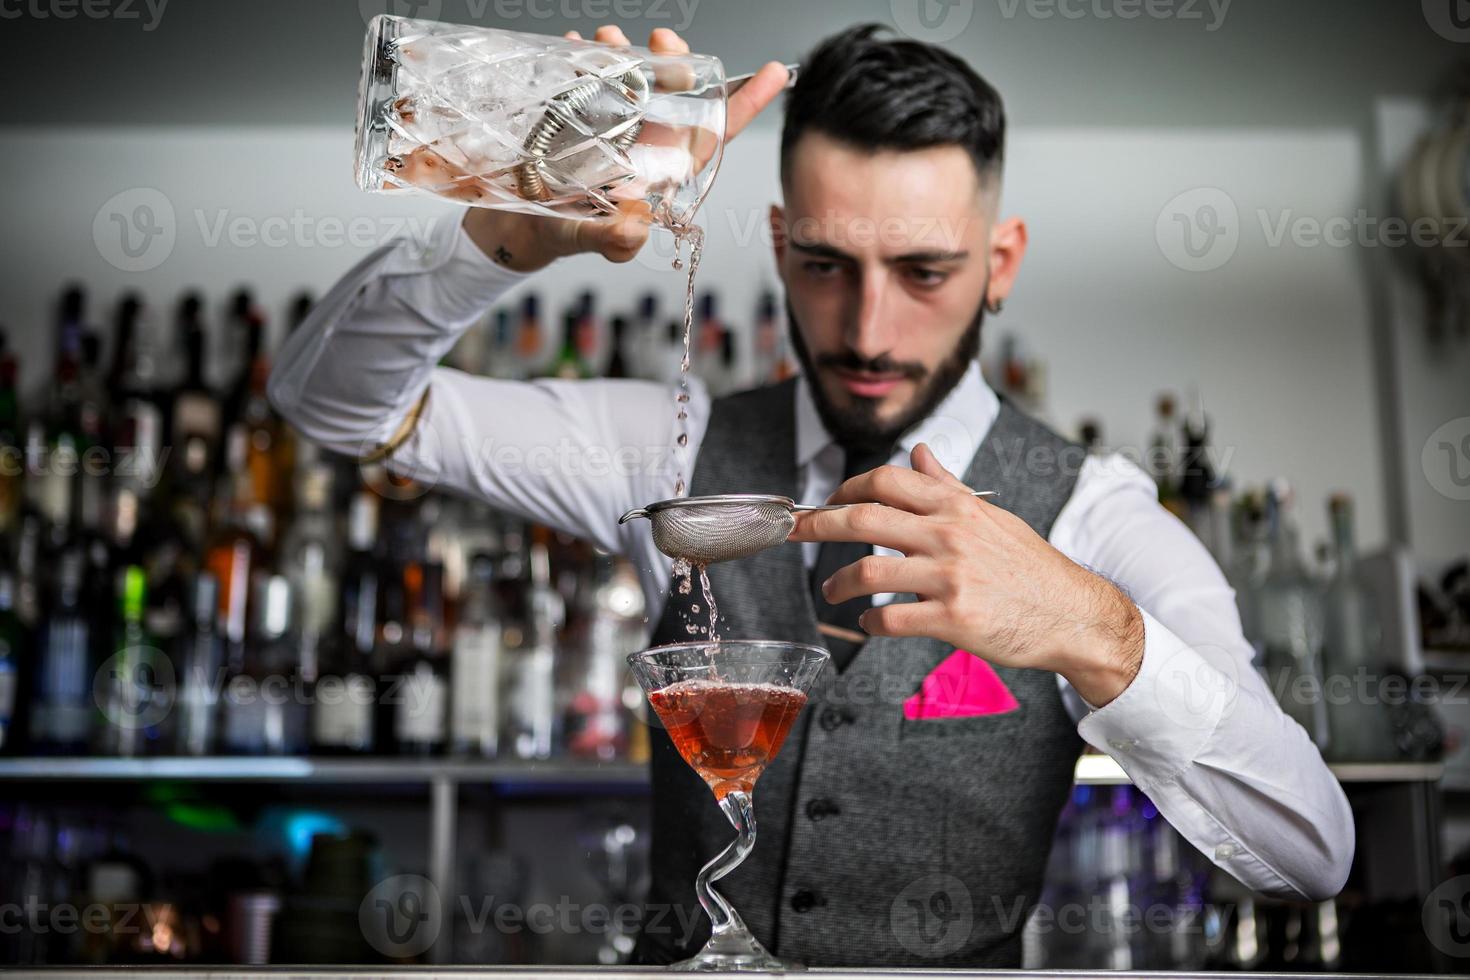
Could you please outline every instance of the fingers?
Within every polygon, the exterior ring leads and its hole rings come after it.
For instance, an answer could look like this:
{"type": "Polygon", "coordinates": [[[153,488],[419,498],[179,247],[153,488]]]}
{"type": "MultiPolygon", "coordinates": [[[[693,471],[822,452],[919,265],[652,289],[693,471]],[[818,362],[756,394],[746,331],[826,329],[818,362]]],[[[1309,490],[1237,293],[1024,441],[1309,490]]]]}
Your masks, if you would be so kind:
{"type": "Polygon", "coordinates": [[[886,465],[849,479],[841,485],[828,501],[834,504],[869,502],[877,502],[915,514],[926,515],[934,514],[951,506],[959,495],[967,492],[958,481],[952,482],[903,467],[886,465]]]}
{"type": "Polygon", "coordinates": [[[833,605],[861,596],[869,596],[884,593],[912,593],[923,596],[935,595],[945,588],[945,581],[936,564],[925,558],[882,556],[872,555],[837,570],[822,586],[823,597],[833,605]]]}
{"type": "Polygon", "coordinates": [[[595,42],[616,46],[631,46],[631,43],[622,30],[617,25],[603,25],[596,30],[594,38],[595,42]]]}
{"type": "Polygon", "coordinates": [[[868,634],[874,636],[915,636],[934,637],[943,625],[943,614],[940,604],[934,601],[919,601],[908,603],[892,603],[867,610],[859,619],[859,625],[868,634]]]}
{"type": "Polygon", "coordinates": [[[801,512],[796,515],[796,525],[788,540],[797,541],[836,541],[863,542],[905,553],[916,549],[926,540],[925,523],[913,514],[894,508],[876,504],[862,504],[833,511],[801,512]]]}
{"type": "Polygon", "coordinates": [[[563,35],[565,39],[572,40],[583,40],[582,34],[575,30],[569,30],[563,35]]]}
{"type": "Polygon", "coordinates": [[[690,52],[690,48],[687,42],[674,31],[667,28],[658,28],[650,33],[649,49],[655,53],[666,54],[686,54],[690,52]]]}
{"type": "Polygon", "coordinates": [[[571,245],[568,251],[572,253],[595,252],[614,262],[626,262],[632,259],[648,239],[650,226],[649,208],[645,200],[620,204],[620,213],[605,218],[573,221],[570,226],[571,245]]]}
{"type": "Polygon", "coordinates": [[[732,139],[773,100],[783,91],[789,78],[789,71],[780,62],[770,62],[762,67],[751,80],[739,89],[728,102],[726,122],[726,139],[732,139]]]}
{"type": "Polygon", "coordinates": [[[911,454],[911,464],[914,470],[934,478],[951,483],[960,488],[969,489],[962,481],[941,464],[931,448],[925,442],[917,444],[911,454]]]}

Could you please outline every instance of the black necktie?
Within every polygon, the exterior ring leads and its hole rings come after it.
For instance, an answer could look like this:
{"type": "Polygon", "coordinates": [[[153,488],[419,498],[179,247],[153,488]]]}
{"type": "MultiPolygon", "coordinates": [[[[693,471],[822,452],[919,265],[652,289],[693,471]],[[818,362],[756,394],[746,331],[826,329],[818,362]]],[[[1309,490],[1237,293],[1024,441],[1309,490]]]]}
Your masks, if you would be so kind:
{"type": "MultiPolygon", "coordinates": [[[[863,596],[835,605],[827,603],[821,592],[822,583],[842,568],[873,553],[873,545],[863,542],[822,542],[816,563],[811,573],[810,585],[814,608],[818,622],[859,635],[863,634],[858,622],[860,615],[872,606],[871,596],[863,596]]],[[[846,480],[887,463],[892,454],[892,450],[871,452],[846,451],[842,480],[846,480]]],[[[840,671],[846,668],[863,644],[862,640],[850,640],[823,634],[823,641],[831,654],[834,667],[840,671]]]]}

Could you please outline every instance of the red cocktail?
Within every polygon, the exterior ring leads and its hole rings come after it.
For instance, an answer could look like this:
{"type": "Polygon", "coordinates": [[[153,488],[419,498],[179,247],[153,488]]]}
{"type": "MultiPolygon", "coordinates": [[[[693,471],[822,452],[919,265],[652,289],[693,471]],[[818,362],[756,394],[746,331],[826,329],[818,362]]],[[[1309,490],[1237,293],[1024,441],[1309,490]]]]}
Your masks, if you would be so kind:
{"type": "Polygon", "coordinates": [[[820,647],[771,641],[724,640],[659,647],[628,657],[631,668],[681,756],[706,781],[737,833],[737,839],[700,871],[695,883],[696,895],[712,922],[711,941],[693,958],[673,965],[673,969],[703,971],[757,970],[774,972],[798,967],[775,959],[755,938],[729,903],[711,885],[739,865],[754,847],[755,825],[751,795],[758,777],[779,750],[807,699],[806,691],[830,657],[820,647]]]}

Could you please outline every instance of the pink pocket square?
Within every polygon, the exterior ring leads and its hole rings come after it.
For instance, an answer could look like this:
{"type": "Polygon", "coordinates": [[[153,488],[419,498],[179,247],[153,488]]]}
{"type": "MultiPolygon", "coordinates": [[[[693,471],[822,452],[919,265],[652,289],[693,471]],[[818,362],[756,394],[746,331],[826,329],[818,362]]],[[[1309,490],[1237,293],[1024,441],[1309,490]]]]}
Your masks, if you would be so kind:
{"type": "Polygon", "coordinates": [[[903,705],[904,717],[911,720],[967,717],[1006,713],[1018,709],[1019,703],[986,661],[965,651],[957,649],[923,679],[920,691],[906,700],[903,705]]]}

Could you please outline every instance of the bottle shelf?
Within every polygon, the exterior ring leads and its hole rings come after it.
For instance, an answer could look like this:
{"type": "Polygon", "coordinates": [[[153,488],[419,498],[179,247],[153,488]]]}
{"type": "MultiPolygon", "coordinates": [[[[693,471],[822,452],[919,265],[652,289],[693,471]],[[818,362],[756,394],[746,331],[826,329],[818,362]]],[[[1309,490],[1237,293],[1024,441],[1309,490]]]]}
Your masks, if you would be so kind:
{"type": "MultiPolygon", "coordinates": [[[[89,782],[167,780],[231,783],[266,782],[338,784],[423,784],[488,785],[506,788],[544,791],[600,789],[631,792],[647,788],[647,766],[641,763],[568,760],[527,761],[523,760],[486,761],[393,759],[249,758],[225,757],[124,759],[106,758],[21,757],[0,759],[0,782],[89,782]]],[[[1442,762],[1425,763],[1335,763],[1329,767],[1342,783],[1410,783],[1439,781],[1445,772],[1442,762]]],[[[1108,756],[1086,754],[1078,759],[1074,780],[1080,785],[1118,785],[1131,782],[1122,767],[1108,756]]]]}

